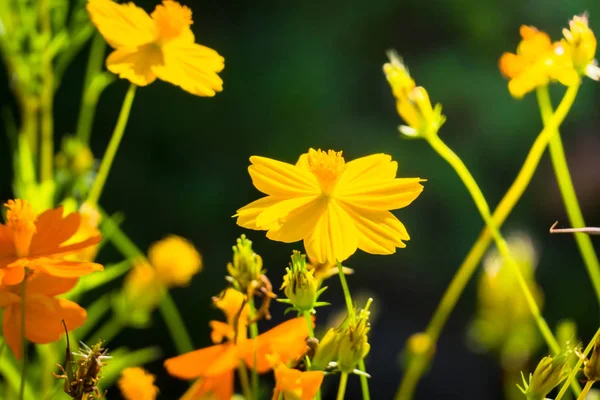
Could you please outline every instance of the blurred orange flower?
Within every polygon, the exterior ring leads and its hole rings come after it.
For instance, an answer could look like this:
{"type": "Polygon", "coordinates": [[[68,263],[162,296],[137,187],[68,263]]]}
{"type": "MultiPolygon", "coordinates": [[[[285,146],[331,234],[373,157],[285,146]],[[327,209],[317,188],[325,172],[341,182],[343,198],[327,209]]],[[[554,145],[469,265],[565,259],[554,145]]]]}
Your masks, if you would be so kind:
{"type": "Polygon", "coordinates": [[[233,394],[233,375],[241,360],[245,362],[249,368],[254,368],[260,373],[264,373],[272,368],[267,358],[267,354],[278,354],[282,362],[288,362],[300,356],[306,347],[306,339],[309,335],[306,321],[302,318],[289,320],[260,335],[254,340],[247,338],[247,304],[242,311],[243,297],[242,293],[229,288],[221,299],[216,300],[217,306],[223,310],[227,318],[227,324],[219,321],[211,321],[211,326],[213,330],[211,337],[214,342],[225,341],[224,343],[197,350],[166,360],[164,365],[170,375],[183,379],[199,379],[184,395],[183,399],[198,399],[211,392],[219,400],[229,400],[233,394]],[[237,318],[239,322],[237,336],[233,326],[237,318]],[[256,348],[256,366],[254,366],[254,352],[256,348]]]}
{"type": "Polygon", "coordinates": [[[121,374],[121,377],[118,382],[118,385],[124,399],[129,400],[155,400],[160,390],[154,385],[155,377],[142,368],[138,367],[131,367],[123,370],[121,374]]]}
{"type": "Polygon", "coordinates": [[[324,371],[301,371],[287,367],[276,355],[269,355],[268,359],[273,365],[275,377],[275,388],[273,393],[272,400],[277,400],[282,393],[284,400],[312,400],[319,390],[324,378],[324,371]]]}
{"type": "Polygon", "coordinates": [[[110,0],[89,0],[87,8],[92,21],[109,45],[115,49],[106,60],[107,69],[139,86],[145,86],[153,82],[158,78],[178,86],[192,94],[200,96],[214,96],[216,92],[222,91],[222,79],[216,74],[224,68],[224,59],[215,51],[209,48],[195,43],[195,39],[190,27],[193,23],[191,10],[175,1],[165,0],[149,15],[142,9],[132,3],[118,4],[110,0]]]}
{"type": "Polygon", "coordinates": [[[364,157],[346,163],[341,152],[316,150],[312,149],[300,156],[298,162],[294,165],[263,157],[254,156],[250,158],[251,165],[248,169],[255,187],[268,195],[237,210],[237,224],[248,229],[266,230],[268,239],[289,243],[303,240],[307,255],[319,263],[331,263],[342,262],[356,252],[357,248],[372,254],[391,254],[406,246],[404,242],[410,238],[403,224],[389,211],[405,207],[418,197],[423,189],[421,178],[396,178],[397,164],[388,154],[377,154],[364,157]]]}
{"type": "Polygon", "coordinates": [[[189,284],[193,276],[202,270],[202,259],[200,254],[191,242],[179,236],[173,235],[169,236],[151,245],[148,251],[148,259],[155,270],[157,279],[163,284],[169,287],[178,286],[185,286],[189,284]]]}
{"type": "Polygon", "coordinates": [[[32,270],[39,269],[51,275],[68,278],[81,276],[103,269],[102,265],[90,262],[68,261],[63,256],[97,244],[101,239],[100,235],[91,237],[76,243],[65,244],[77,231],[80,225],[81,218],[78,213],[72,213],[63,218],[63,207],[45,211],[37,217],[32,207],[26,200],[8,200],[4,207],[8,207],[6,224],[0,225],[0,284],[10,285],[19,284],[25,277],[25,267],[32,270]]]}
{"type": "MultiPolygon", "coordinates": [[[[36,271],[26,278],[25,293],[25,336],[30,342],[42,344],[53,342],[59,339],[64,332],[64,328],[61,321],[65,322],[68,330],[74,330],[82,326],[87,317],[86,311],[76,303],[65,299],[53,297],[70,290],[76,283],[77,279],[73,278],[64,278],[52,276],[40,271],[36,271]]],[[[5,308],[2,316],[3,332],[6,342],[13,352],[16,358],[20,360],[22,348],[21,334],[22,324],[21,312],[22,292],[22,285],[2,285],[0,289],[0,308],[5,308]]]]}

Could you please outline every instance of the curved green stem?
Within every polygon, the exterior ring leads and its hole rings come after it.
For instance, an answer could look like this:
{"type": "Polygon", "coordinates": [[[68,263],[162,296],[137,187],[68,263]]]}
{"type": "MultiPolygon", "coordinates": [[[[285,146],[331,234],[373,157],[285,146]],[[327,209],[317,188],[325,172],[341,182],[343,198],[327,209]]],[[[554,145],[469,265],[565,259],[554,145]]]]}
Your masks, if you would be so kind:
{"type": "Polygon", "coordinates": [[[337,395],[336,400],[343,400],[345,396],[346,387],[347,385],[348,373],[344,372],[342,372],[340,378],[339,386],[337,395]]]}
{"type": "MultiPolygon", "coordinates": [[[[566,159],[560,134],[557,130],[550,140],[549,148],[553,166],[557,181],[570,222],[573,228],[582,228],[586,226],[573,184],[566,159]]],[[[598,303],[600,306],[600,264],[589,235],[582,233],[575,233],[574,236],[585,265],[597,298],[598,303]]],[[[544,125],[548,124],[548,122],[552,114],[552,105],[547,85],[537,89],[537,93],[538,101],[544,125]]]]}
{"type": "Polygon", "coordinates": [[[258,327],[256,322],[254,319],[256,312],[256,310],[253,297],[248,299],[249,311],[249,316],[251,321],[253,321],[250,325],[250,336],[253,341],[254,345],[253,354],[253,367],[251,371],[251,376],[252,390],[253,398],[258,398],[259,388],[259,384],[257,366],[257,347],[258,327]]]}
{"type": "Polygon", "coordinates": [[[585,400],[586,397],[591,388],[595,381],[588,381],[584,387],[579,397],[578,396],[578,400],[585,400]]]}
{"type": "Polygon", "coordinates": [[[307,324],[308,329],[310,337],[313,338],[315,337],[312,320],[311,316],[309,311],[305,311],[303,314],[304,317],[307,324]]]}
{"type": "Polygon", "coordinates": [[[116,154],[125,130],[133,101],[134,99],[137,86],[131,83],[121,108],[117,123],[114,130],[106,151],[101,162],[100,167],[89,194],[87,200],[90,204],[95,205],[97,204],[102,192],[105,183],[111,168],[114,158],[116,154]]]}
{"type": "Polygon", "coordinates": [[[238,371],[242,388],[244,394],[244,398],[248,400],[252,400],[254,399],[250,385],[248,374],[248,371],[244,360],[240,360],[240,363],[238,367],[238,371]]]}
{"type": "Polygon", "coordinates": [[[124,326],[122,322],[115,318],[111,318],[102,325],[100,329],[90,336],[92,343],[97,343],[100,339],[104,343],[109,343],[120,333],[124,326]]]}
{"type": "MultiPolygon", "coordinates": [[[[556,131],[567,115],[576,97],[579,87],[576,85],[568,88],[559,106],[548,123],[538,136],[531,148],[526,159],[515,180],[493,213],[493,220],[497,227],[501,226],[521,197],[528,185],[554,132],[556,131]]],[[[433,345],[435,345],[448,318],[490,244],[493,239],[487,225],[481,233],[458,269],[436,309],[425,331],[430,338],[433,345]]],[[[429,360],[422,356],[414,356],[407,366],[396,395],[396,400],[407,400],[411,398],[419,380],[429,365],[429,360]]]]}
{"type": "MultiPolygon", "coordinates": [[[[53,138],[54,132],[53,123],[54,74],[51,54],[46,51],[42,53],[43,76],[40,100],[41,100],[41,137],[40,172],[41,182],[50,182],[53,178],[54,145],[53,138]]],[[[40,0],[40,17],[41,35],[49,44],[52,34],[51,27],[50,0],[40,0]]]]}
{"type": "Polygon", "coordinates": [[[19,393],[19,400],[23,400],[25,393],[26,374],[27,358],[27,340],[25,336],[26,312],[26,278],[24,278],[21,284],[21,302],[20,306],[21,310],[21,347],[21,355],[23,359],[21,374],[21,379],[19,393]]]}

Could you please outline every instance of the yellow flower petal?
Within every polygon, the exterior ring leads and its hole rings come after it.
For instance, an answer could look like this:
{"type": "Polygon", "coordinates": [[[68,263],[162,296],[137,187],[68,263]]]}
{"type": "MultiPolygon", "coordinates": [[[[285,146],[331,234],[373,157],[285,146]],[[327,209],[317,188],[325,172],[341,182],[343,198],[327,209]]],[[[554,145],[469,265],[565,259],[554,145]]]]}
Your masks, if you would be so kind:
{"type": "Polygon", "coordinates": [[[314,230],[322,215],[325,211],[327,207],[327,199],[323,197],[318,197],[310,202],[294,210],[289,213],[280,227],[276,229],[272,229],[267,232],[267,237],[272,240],[288,243],[299,241],[306,237],[314,230]]]}
{"type": "Polygon", "coordinates": [[[338,199],[343,202],[366,208],[385,210],[392,210],[405,207],[418,197],[423,190],[423,186],[419,182],[423,181],[419,178],[401,178],[375,183],[371,183],[366,180],[358,184],[344,186],[339,188],[338,193],[338,199]]]}
{"type": "Polygon", "coordinates": [[[256,225],[261,229],[265,230],[278,229],[282,224],[291,212],[306,205],[315,199],[316,196],[305,196],[301,197],[293,198],[281,201],[262,212],[256,219],[256,225]]]}
{"type": "Polygon", "coordinates": [[[159,78],[180,87],[190,93],[199,96],[211,97],[223,90],[223,80],[216,74],[224,69],[224,58],[218,54],[215,50],[209,48],[186,40],[173,40],[162,46],[164,57],[164,65],[153,68],[159,78]]]}
{"type": "Polygon", "coordinates": [[[112,52],[107,58],[106,63],[107,69],[121,78],[126,79],[139,86],[145,86],[155,81],[157,77],[152,67],[160,66],[164,62],[161,50],[153,44],[148,44],[143,46],[134,48],[121,48],[112,52]]]}
{"type": "Polygon", "coordinates": [[[398,163],[391,161],[391,156],[384,154],[375,154],[368,156],[359,158],[346,163],[346,168],[339,179],[338,186],[350,184],[355,184],[372,182],[373,179],[384,180],[394,179],[396,176],[398,163]]]}
{"type": "Polygon", "coordinates": [[[372,254],[394,254],[397,248],[403,248],[407,246],[402,242],[410,239],[410,238],[404,226],[393,214],[388,211],[363,209],[351,206],[345,205],[344,209],[354,221],[358,234],[358,247],[365,252],[372,254]]]}
{"type": "Polygon", "coordinates": [[[320,188],[315,176],[309,172],[303,169],[290,164],[263,157],[255,156],[250,158],[252,165],[248,169],[255,187],[260,191],[266,194],[275,196],[290,197],[314,195],[320,193],[320,188]]]}
{"type": "Polygon", "coordinates": [[[308,255],[321,263],[328,262],[334,263],[338,261],[342,262],[352,255],[356,251],[358,244],[358,237],[356,227],[352,219],[334,200],[330,200],[326,211],[321,217],[313,233],[308,236],[304,239],[304,244],[308,255]]]}
{"type": "Polygon", "coordinates": [[[155,39],[155,25],[153,21],[150,17],[143,9],[136,6],[132,3],[118,4],[111,0],[88,0],[87,9],[90,15],[91,20],[111,47],[116,48],[129,47],[133,48],[151,42],[155,39]]]}
{"type": "Polygon", "coordinates": [[[237,214],[233,216],[238,218],[236,222],[238,225],[248,229],[258,230],[262,229],[256,225],[256,217],[268,208],[285,199],[280,197],[272,196],[266,196],[247,205],[237,210],[237,214]]]}

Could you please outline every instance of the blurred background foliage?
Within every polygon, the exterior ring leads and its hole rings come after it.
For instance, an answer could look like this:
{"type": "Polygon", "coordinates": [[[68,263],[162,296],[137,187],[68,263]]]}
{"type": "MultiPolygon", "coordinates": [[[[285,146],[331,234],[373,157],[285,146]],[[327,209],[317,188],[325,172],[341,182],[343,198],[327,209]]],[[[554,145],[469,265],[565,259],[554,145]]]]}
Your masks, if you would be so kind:
{"type": "MultiPolygon", "coordinates": [[[[470,168],[493,208],[508,188],[542,126],[534,94],[520,101],[512,99],[496,65],[501,53],[516,49],[520,24],[533,24],[557,39],[571,17],[588,10],[592,29],[600,34],[600,3],[580,0],[510,1],[415,1],[387,0],[332,2],[227,2],[182,0],[193,9],[197,41],[215,49],[225,57],[224,91],[212,99],[195,97],[160,81],[138,91],[127,130],[101,201],[107,212],[124,212],[123,228],[142,249],[171,232],[189,238],[203,254],[205,267],[188,288],[172,292],[197,347],[209,345],[208,320],[222,318],[210,305],[210,298],[225,287],[226,266],[235,240],[242,232],[231,217],[237,208],[259,197],[246,171],[250,155],[261,155],[292,162],[310,147],[343,150],[346,160],[383,151],[398,161],[400,176],[427,178],[424,193],[410,208],[396,212],[413,237],[406,248],[387,258],[358,253],[346,264],[356,271],[348,280],[355,296],[365,293],[375,297],[378,317],[374,319],[367,368],[370,374],[373,399],[391,399],[402,374],[398,356],[410,334],[423,330],[442,294],[483,225],[472,200],[450,167],[433,153],[425,141],[400,140],[396,128],[400,123],[389,86],[381,71],[386,49],[397,48],[418,84],[425,86],[434,102],[440,102],[448,119],[440,133],[470,168]]],[[[516,229],[532,236],[539,258],[535,276],[544,293],[544,314],[552,327],[565,317],[576,320],[581,338],[590,338],[598,325],[598,312],[593,292],[572,236],[549,236],[548,227],[556,220],[568,224],[549,160],[545,155],[530,186],[503,229],[506,234],[516,229]]],[[[496,357],[472,352],[467,338],[468,326],[476,314],[477,275],[459,302],[440,339],[433,365],[417,390],[417,399],[503,399],[503,376],[496,357]]],[[[599,87],[588,79],[561,130],[573,178],[588,225],[600,226],[600,182],[599,87]]],[[[72,63],[57,93],[55,108],[56,147],[60,145],[59,135],[74,132],[88,47],[72,63]]],[[[96,159],[102,155],[111,134],[128,82],[118,81],[107,88],[99,102],[91,144],[96,159]]],[[[300,247],[268,241],[262,232],[245,232],[263,257],[270,279],[279,287],[292,250],[300,247]]],[[[132,349],[159,343],[168,357],[176,353],[158,313],[150,330],[126,329],[113,345],[127,345],[132,349]]],[[[0,199],[11,198],[11,160],[5,135],[0,143],[0,199]]],[[[167,376],[160,361],[149,365],[165,398],[173,398],[187,386],[167,376]]],[[[335,305],[318,310],[321,323],[344,306],[340,285],[334,280],[322,299],[335,305]]],[[[0,85],[1,104],[16,110],[4,69],[0,85]]],[[[108,245],[99,254],[99,262],[118,262],[121,256],[108,245]]],[[[274,320],[281,320],[284,304],[273,305],[274,320]]],[[[137,4],[151,12],[156,1],[138,0],[137,4]]],[[[349,399],[358,390],[358,379],[350,379],[349,399]]],[[[555,106],[564,88],[553,89],[555,106]]],[[[324,391],[333,396],[337,381],[324,391]]]]}

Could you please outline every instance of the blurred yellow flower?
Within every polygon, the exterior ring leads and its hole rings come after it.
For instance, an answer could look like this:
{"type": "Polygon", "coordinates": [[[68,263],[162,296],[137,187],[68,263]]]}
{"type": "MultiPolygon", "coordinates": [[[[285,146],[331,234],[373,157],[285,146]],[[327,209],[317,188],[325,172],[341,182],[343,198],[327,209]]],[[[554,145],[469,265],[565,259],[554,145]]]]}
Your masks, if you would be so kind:
{"type": "Polygon", "coordinates": [[[569,22],[569,29],[563,28],[563,34],[564,38],[557,49],[559,52],[563,49],[570,59],[573,67],[580,75],[586,75],[592,79],[596,80],[600,80],[600,70],[595,59],[594,60],[597,45],[597,41],[593,32],[589,27],[588,22],[588,16],[586,14],[579,16],[575,16],[569,22]]]}
{"type": "MultiPolygon", "coordinates": [[[[97,207],[88,203],[84,203],[79,209],[79,213],[81,217],[81,221],[78,229],[72,237],[65,244],[75,243],[89,237],[100,236],[101,232],[98,228],[101,218],[100,212],[98,211],[97,207]]],[[[70,260],[86,262],[93,262],[98,252],[98,244],[96,244],[82,249],[75,253],[66,256],[65,259],[70,260]]]]}
{"type": "Polygon", "coordinates": [[[215,51],[209,48],[195,43],[195,39],[190,27],[193,23],[191,10],[175,1],[165,0],[149,15],[142,9],[132,3],[118,4],[110,0],[89,0],[87,6],[91,20],[110,46],[115,49],[106,60],[107,69],[139,86],[144,86],[153,82],[158,78],[171,83],[195,95],[202,96],[214,96],[216,92],[222,91],[222,79],[216,74],[224,68],[224,59],[215,51]]]}
{"type": "Polygon", "coordinates": [[[155,270],[157,279],[165,285],[170,287],[175,286],[183,286],[188,285],[192,277],[202,269],[202,261],[201,256],[190,241],[175,235],[171,235],[153,244],[148,251],[148,258],[155,270]]]}
{"type": "Polygon", "coordinates": [[[126,277],[123,284],[123,294],[128,305],[142,311],[147,312],[151,311],[157,306],[161,299],[164,292],[164,287],[156,277],[155,269],[151,266],[144,262],[136,262],[126,277]]]}
{"type": "Polygon", "coordinates": [[[414,81],[410,76],[408,70],[396,52],[389,50],[388,55],[390,62],[384,64],[383,69],[397,102],[397,111],[400,116],[408,125],[401,125],[399,129],[402,134],[411,137],[424,137],[430,134],[436,133],[445,121],[445,117],[441,113],[441,104],[436,104],[435,108],[432,107],[429,96],[425,88],[416,85],[414,81]]]}
{"type": "Polygon", "coordinates": [[[410,204],[423,190],[420,178],[396,178],[397,164],[387,154],[377,154],[357,159],[346,163],[341,152],[316,150],[312,149],[300,156],[298,162],[294,165],[263,157],[254,156],[250,158],[252,164],[248,169],[255,187],[268,195],[237,210],[237,224],[248,229],[266,230],[268,239],[289,243],[303,240],[308,255],[319,263],[343,261],[356,252],[357,248],[372,254],[392,254],[399,248],[405,247],[405,241],[410,239],[405,227],[389,210],[402,208],[410,204]]]}
{"type": "Polygon", "coordinates": [[[121,374],[121,377],[118,382],[119,388],[125,400],[155,400],[160,389],[154,385],[155,377],[142,368],[138,367],[131,367],[123,370],[121,374]]]}

